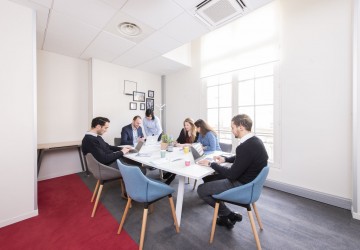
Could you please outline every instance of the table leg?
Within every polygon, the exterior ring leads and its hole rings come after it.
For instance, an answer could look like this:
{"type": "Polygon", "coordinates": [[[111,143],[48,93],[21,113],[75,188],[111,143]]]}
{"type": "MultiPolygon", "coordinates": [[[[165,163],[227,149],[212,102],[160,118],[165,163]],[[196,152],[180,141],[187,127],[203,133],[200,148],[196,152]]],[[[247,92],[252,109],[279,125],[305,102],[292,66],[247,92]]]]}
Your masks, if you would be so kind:
{"type": "Polygon", "coordinates": [[[81,165],[83,172],[85,171],[83,159],[81,150],[81,146],[79,146],[78,149],[79,156],[81,164],[81,165]]]}
{"type": "Polygon", "coordinates": [[[176,205],[176,214],[178,222],[179,227],[180,226],[182,210],[183,201],[184,191],[185,177],[183,176],[179,176],[179,180],[177,196],[176,205]]]}
{"type": "Polygon", "coordinates": [[[37,164],[37,176],[39,175],[41,164],[44,152],[44,149],[38,149],[38,153],[37,164]]]}

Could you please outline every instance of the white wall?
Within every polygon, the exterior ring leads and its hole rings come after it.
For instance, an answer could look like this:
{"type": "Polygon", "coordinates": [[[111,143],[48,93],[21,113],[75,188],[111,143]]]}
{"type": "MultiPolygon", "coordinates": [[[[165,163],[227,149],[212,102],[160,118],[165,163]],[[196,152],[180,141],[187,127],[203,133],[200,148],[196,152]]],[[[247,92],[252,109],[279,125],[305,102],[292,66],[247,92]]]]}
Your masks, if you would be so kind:
{"type": "MultiPolygon", "coordinates": [[[[351,14],[351,1],[335,0],[318,0],[314,1],[280,0],[282,16],[281,38],[280,45],[281,57],[279,67],[279,74],[276,78],[280,80],[281,95],[277,107],[280,111],[281,144],[276,144],[281,151],[280,169],[273,168],[270,172],[269,179],[283,183],[332,195],[339,197],[351,199],[351,135],[351,14]]],[[[193,56],[192,69],[175,74],[167,76],[167,101],[171,100],[166,111],[168,129],[177,133],[180,129],[184,118],[191,115],[196,119],[206,115],[203,104],[203,98],[200,91],[201,85],[199,78],[199,61],[194,61],[199,56],[193,46],[192,50],[193,56]]]]}
{"type": "MultiPolygon", "coordinates": [[[[49,143],[71,141],[77,141],[82,139],[89,126],[88,115],[89,111],[88,106],[89,78],[89,64],[87,61],[61,55],[44,51],[38,51],[38,116],[38,143],[49,143]]],[[[44,155],[39,176],[39,180],[61,176],[74,173],[81,171],[81,166],[79,156],[76,149],[66,149],[68,150],[47,151],[44,155]]]]}
{"type": "MultiPolygon", "coordinates": [[[[153,90],[155,94],[155,105],[161,105],[161,76],[144,72],[139,70],[132,69],[109,63],[94,59],[92,61],[92,103],[93,117],[99,116],[103,116],[110,119],[110,127],[107,133],[104,133],[103,139],[113,146],[114,137],[120,137],[122,127],[131,123],[133,116],[138,115],[144,118],[145,110],[140,110],[140,103],[137,104],[137,110],[129,110],[129,103],[134,101],[133,100],[132,96],[126,95],[123,94],[124,84],[124,80],[128,80],[137,82],[137,91],[141,92],[145,92],[146,97],[148,97],[148,90],[153,90]]],[[[159,116],[159,109],[155,106],[155,111],[155,115],[159,116]]]]}
{"type": "Polygon", "coordinates": [[[37,208],[36,194],[37,190],[36,175],[36,89],[35,81],[36,79],[35,46],[35,14],[28,8],[6,1],[0,1],[0,30],[1,34],[0,45],[0,107],[1,105],[0,114],[2,121],[0,127],[2,131],[0,149],[0,173],[1,177],[0,188],[1,205],[0,206],[0,227],[1,227],[38,215],[37,208]]]}

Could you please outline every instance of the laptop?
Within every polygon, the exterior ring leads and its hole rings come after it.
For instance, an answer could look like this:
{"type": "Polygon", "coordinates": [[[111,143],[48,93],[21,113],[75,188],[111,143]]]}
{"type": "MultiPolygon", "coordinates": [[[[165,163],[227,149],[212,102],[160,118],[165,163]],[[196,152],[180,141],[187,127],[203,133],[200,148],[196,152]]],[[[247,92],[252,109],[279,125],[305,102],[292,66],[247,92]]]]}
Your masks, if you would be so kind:
{"type": "Polygon", "coordinates": [[[158,143],[158,137],[160,136],[156,135],[154,136],[147,136],[146,139],[146,145],[154,145],[158,143]]]}
{"type": "Polygon", "coordinates": [[[191,152],[193,156],[195,162],[196,162],[205,158],[204,156],[205,156],[203,148],[201,143],[193,143],[191,146],[191,152]]]}
{"type": "Polygon", "coordinates": [[[139,141],[136,146],[135,148],[129,150],[129,153],[136,153],[140,152],[141,149],[144,144],[144,142],[140,141],[139,141]]]}

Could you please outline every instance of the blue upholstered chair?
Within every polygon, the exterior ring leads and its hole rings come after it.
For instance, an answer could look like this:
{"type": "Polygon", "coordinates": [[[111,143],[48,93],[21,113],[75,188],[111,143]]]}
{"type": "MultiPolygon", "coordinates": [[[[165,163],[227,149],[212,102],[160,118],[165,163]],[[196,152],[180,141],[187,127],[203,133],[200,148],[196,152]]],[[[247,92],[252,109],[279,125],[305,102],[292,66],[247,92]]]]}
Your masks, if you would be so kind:
{"type": "Polygon", "coordinates": [[[117,233],[120,234],[126,218],[129,209],[131,205],[131,201],[133,200],[144,204],[143,220],[141,232],[139,249],[142,249],[144,244],[145,232],[147,219],[148,209],[151,204],[165,197],[168,197],[171,209],[172,215],[177,233],[179,232],[179,228],[175,212],[172,194],[175,190],[171,187],[161,182],[149,179],[142,173],[138,167],[131,166],[125,165],[117,159],[117,163],[125,184],[125,187],[127,191],[128,199],[124,213],[121,220],[119,228],[117,233]]]}
{"type": "Polygon", "coordinates": [[[253,208],[260,228],[263,231],[263,226],[260,219],[255,203],[259,198],[265,181],[269,171],[269,166],[265,166],[256,178],[251,182],[241,186],[233,188],[216,195],[211,195],[216,201],[215,207],[212,224],[212,228],[210,238],[210,243],[212,243],[214,236],[217,217],[218,216],[219,204],[221,201],[244,207],[247,209],[252,229],[256,243],[258,249],[261,249],[261,245],[259,239],[254,221],[251,209],[251,204],[253,208]]]}

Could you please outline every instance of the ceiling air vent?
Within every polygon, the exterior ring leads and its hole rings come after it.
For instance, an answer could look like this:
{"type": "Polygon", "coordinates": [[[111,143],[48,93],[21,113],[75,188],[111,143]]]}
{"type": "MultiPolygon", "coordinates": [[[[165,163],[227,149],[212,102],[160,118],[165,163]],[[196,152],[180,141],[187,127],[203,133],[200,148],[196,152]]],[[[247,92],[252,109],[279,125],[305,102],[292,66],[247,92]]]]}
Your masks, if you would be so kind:
{"type": "Polygon", "coordinates": [[[196,6],[195,15],[203,21],[208,25],[213,26],[217,26],[226,22],[236,17],[242,16],[246,13],[248,9],[246,5],[244,0],[205,0],[196,6]]]}

